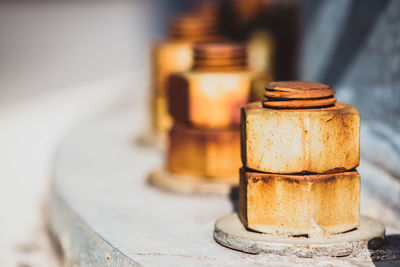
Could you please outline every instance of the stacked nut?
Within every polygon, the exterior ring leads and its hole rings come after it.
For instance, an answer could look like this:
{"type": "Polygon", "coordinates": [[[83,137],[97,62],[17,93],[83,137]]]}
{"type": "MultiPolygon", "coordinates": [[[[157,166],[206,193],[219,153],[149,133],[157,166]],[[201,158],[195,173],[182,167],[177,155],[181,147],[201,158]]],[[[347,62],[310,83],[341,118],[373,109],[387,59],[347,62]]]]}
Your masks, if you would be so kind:
{"type": "Polygon", "coordinates": [[[169,134],[169,143],[167,155],[167,167],[172,172],[217,179],[232,179],[237,180],[237,170],[240,166],[240,107],[247,103],[249,96],[251,79],[251,75],[247,69],[246,49],[243,45],[228,43],[204,43],[194,46],[194,65],[192,70],[171,76],[169,83],[169,109],[174,121],[174,125],[169,134]]]}
{"type": "Polygon", "coordinates": [[[158,134],[162,136],[170,129],[172,122],[168,113],[167,102],[167,84],[168,78],[172,73],[190,70],[193,63],[193,57],[192,53],[194,42],[200,42],[214,40],[218,39],[216,22],[215,18],[196,13],[189,13],[173,17],[170,22],[168,32],[168,38],[157,44],[154,49],[154,60],[153,65],[154,81],[152,97],[152,115],[153,130],[158,134]]]}
{"type": "Polygon", "coordinates": [[[359,163],[359,142],[360,116],[356,108],[349,105],[335,102],[334,89],[329,86],[312,82],[273,82],[266,85],[265,101],[251,103],[242,108],[241,131],[242,147],[241,151],[243,167],[240,171],[239,215],[243,224],[249,229],[265,233],[288,235],[312,235],[324,233],[335,234],[350,230],[359,226],[359,212],[360,176],[355,169],[359,163]]]}

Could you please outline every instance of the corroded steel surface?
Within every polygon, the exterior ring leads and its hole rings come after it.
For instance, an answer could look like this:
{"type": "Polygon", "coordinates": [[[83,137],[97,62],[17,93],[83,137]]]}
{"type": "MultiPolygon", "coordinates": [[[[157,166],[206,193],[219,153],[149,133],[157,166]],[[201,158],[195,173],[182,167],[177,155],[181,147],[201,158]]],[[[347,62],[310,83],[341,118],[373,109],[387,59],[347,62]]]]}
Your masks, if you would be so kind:
{"type": "Polygon", "coordinates": [[[307,235],[311,237],[323,237],[324,235],[341,233],[354,229],[359,225],[360,211],[360,176],[357,171],[353,171],[330,174],[285,175],[247,171],[242,168],[240,172],[239,205],[239,213],[241,221],[247,228],[258,232],[281,235],[307,235]]]}
{"type": "Polygon", "coordinates": [[[321,108],[333,106],[336,102],[336,98],[334,97],[335,91],[332,87],[322,84],[314,82],[294,81],[285,81],[283,82],[271,82],[266,85],[266,91],[264,95],[266,99],[263,103],[263,106],[267,108],[275,108],[290,109],[321,108]]]}
{"type": "Polygon", "coordinates": [[[333,107],[321,109],[300,109],[280,110],[262,107],[260,101],[246,105],[242,110],[242,120],[241,124],[242,130],[242,159],[244,167],[262,172],[279,173],[300,173],[304,172],[321,173],[329,173],[350,170],[359,165],[360,133],[360,115],[356,109],[350,105],[338,103],[333,107]]]}

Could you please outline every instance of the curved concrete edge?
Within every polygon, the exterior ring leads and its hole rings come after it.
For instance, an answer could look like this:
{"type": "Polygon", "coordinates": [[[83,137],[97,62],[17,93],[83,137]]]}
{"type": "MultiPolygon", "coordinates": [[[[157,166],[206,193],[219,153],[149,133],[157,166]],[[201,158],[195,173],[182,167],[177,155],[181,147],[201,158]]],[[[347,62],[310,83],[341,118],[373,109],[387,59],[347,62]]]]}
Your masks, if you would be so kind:
{"type": "Polygon", "coordinates": [[[54,184],[51,186],[50,199],[47,209],[49,220],[50,231],[52,235],[60,245],[63,254],[64,266],[119,266],[136,267],[141,265],[130,258],[105,240],[92,229],[74,212],[57,192],[56,186],[54,184]]]}
{"type": "Polygon", "coordinates": [[[369,252],[368,248],[379,248],[384,244],[385,229],[382,223],[367,217],[362,216],[360,220],[360,225],[359,229],[322,239],[316,238],[286,237],[280,237],[248,231],[241,223],[236,213],[232,213],[217,220],[215,227],[214,238],[220,244],[229,248],[252,254],[266,254],[270,253],[283,256],[295,256],[305,258],[327,256],[340,257],[352,255],[355,256],[369,256],[369,252]]]}

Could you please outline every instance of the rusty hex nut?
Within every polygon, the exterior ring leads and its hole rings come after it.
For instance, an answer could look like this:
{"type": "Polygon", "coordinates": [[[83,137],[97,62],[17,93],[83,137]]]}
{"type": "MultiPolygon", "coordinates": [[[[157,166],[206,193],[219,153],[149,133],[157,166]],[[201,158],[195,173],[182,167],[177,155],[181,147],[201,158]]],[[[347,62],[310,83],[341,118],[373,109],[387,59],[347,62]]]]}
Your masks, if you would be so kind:
{"type": "Polygon", "coordinates": [[[355,228],[359,225],[360,207],[360,177],[357,171],[353,171],[331,174],[297,175],[287,175],[264,173],[248,171],[241,167],[240,172],[239,216],[245,227],[258,232],[290,236],[295,235],[316,235],[325,233],[334,234],[348,231],[355,228]]]}
{"type": "Polygon", "coordinates": [[[214,40],[218,40],[217,27],[215,20],[193,13],[179,15],[172,18],[169,24],[169,38],[156,44],[153,51],[153,80],[152,107],[153,115],[152,117],[154,130],[158,133],[166,134],[170,127],[171,123],[171,117],[168,112],[168,109],[166,104],[168,100],[167,95],[167,85],[169,76],[174,73],[189,70],[193,64],[193,47],[194,43],[214,40]]]}
{"type": "Polygon", "coordinates": [[[169,145],[167,153],[167,166],[170,171],[183,174],[207,177],[218,179],[235,179],[238,183],[237,175],[237,171],[241,164],[240,159],[240,132],[238,128],[232,129],[199,129],[184,125],[174,125],[170,132],[169,145]]]}
{"type": "Polygon", "coordinates": [[[356,108],[346,104],[336,103],[333,107],[321,109],[274,109],[262,107],[261,102],[255,102],[246,105],[242,110],[241,133],[242,145],[241,154],[243,165],[247,168],[262,172],[279,173],[331,173],[349,170],[353,169],[359,165],[360,130],[360,116],[356,108]]]}
{"type": "Polygon", "coordinates": [[[251,78],[250,73],[246,71],[224,72],[188,72],[171,76],[169,86],[169,111],[175,122],[189,124],[197,127],[214,128],[223,128],[235,126],[239,126],[240,122],[240,108],[248,102],[250,92],[251,78]]]}
{"type": "Polygon", "coordinates": [[[194,48],[194,62],[193,69],[190,71],[171,76],[168,84],[169,104],[169,111],[173,118],[176,122],[190,124],[197,127],[214,128],[224,128],[240,124],[240,107],[247,103],[250,95],[250,90],[252,75],[247,69],[247,60],[246,49],[244,45],[233,43],[215,42],[213,43],[203,43],[197,44],[194,48]]]}

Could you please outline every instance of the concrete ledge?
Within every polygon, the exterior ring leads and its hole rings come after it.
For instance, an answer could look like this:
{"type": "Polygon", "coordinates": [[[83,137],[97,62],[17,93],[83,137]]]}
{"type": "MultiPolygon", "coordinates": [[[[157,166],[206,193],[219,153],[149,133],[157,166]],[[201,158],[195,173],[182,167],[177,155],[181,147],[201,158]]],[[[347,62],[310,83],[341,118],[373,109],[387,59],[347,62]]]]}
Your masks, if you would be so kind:
{"type": "MultiPolygon", "coordinates": [[[[235,204],[229,197],[213,195],[194,195],[174,194],[157,190],[146,183],[147,175],[162,164],[163,158],[159,151],[134,145],[134,139],[141,127],[141,108],[118,110],[87,122],[69,136],[59,149],[54,161],[52,190],[49,205],[50,228],[61,244],[66,262],[73,265],[90,266],[135,266],[139,265],[164,266],[202,266],[206,265],[231,266],[252,266],[256,265],[271,266],[291,266],[295,264],[312,265],[328,265],[339,266],[343,265],[374,266],[371,257],[321,257],[309,259],[269,254],[252,255],[228,249],[216,243],[213,238],[214,224],[218,218],[235,210],[235,204]]],[[[368,216],[374,217],[387,223],[386,219],[395,224],[397,215],[366,194],[367,190],[362,190],[368,216]]],[[[399,230],[389,230],[393,238],[398,239],[399,230]]]]}
{"type": "Polygon", "coordinates": [[[51,205],[49,205],[52,225],[51,231],[55,235],[63,250],[64,266],[136,266],[141,266],[105,240],[88,225],[73,211],[70,208],[56,192],[56,190],[53,190],[50,200],[51,205]]]}

